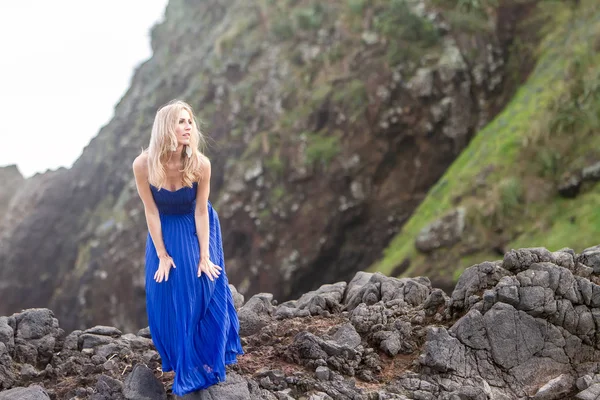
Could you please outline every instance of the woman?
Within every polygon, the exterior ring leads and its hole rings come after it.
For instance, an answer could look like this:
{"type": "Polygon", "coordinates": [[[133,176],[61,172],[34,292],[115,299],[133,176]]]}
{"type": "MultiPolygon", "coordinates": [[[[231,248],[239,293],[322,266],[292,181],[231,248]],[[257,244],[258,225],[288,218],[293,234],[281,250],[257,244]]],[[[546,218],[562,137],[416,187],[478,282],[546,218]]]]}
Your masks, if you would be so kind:
{"type": "Polygon", "coordinates": [[[133,167],[138,193],[144,205],[148,234],[146,248],[146,301],[150,332],[155,346],[161,357],[163,371],[176,371],[172,391],[179,396],[208,387],[225,379],[225,364],[236,363],[236,356],[243,354],[239,337],[239,324],[225,272],[220,227],[217,214],[208,200],[210,187],[211,165],[208,159],[198,148],[205,141],[198,129],[191,106],[181,101],[173,101],[158,110],[152,129],[149,148],[135,159],[133,167]]]}

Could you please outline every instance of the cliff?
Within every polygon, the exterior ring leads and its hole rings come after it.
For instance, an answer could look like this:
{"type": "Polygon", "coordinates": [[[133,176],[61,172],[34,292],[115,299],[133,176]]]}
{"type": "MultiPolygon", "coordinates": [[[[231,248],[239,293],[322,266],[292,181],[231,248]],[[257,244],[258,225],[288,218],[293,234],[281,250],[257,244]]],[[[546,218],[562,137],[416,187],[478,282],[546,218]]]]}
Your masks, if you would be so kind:
{"type": "Polygon", "coordinates": [[[68,330],[100,323],[128,329],[145,323],[143,261],[146,228],[141,205],[132,182],[131,162],[148,140],[155,109],[173,98],[184,98],[196,109],[212,142],[208,154],[214,165],[211,198],[221,217],[228,274],[243,295],[267,291],[282,299],[289,299],[327,282],[348,279],[380,258],[383,249],[473,136],[505,105],[536,57],[531,49],[538,39],[519,27],[519,22],[535,11],[535,3],[505,2],[496,6],[472,9],[454,8],[455,2],[355,1],[308,1],[286,2],[226,0],[189,1],[171,0],[163,22],[153,28],[151,35],[153,57],[136,69],[130,87],[116,107],[113,119],[101,129],[71,169],[38,175],[22,185],[3,225],[0,246],[0,315],[39,306],[51,308],[68,330]],[[516,37],[522,48],[515,50],[516,37]]]}
{"type": "Polygon", "coordinates": [[[598,121],[600,106],[600,71],[597,54],[600,43],[600,6],[596,1],[582,1],[577,8],[570,3],[541,3],[541,10],[552,15],[555,22],[539,46],[540,58],[534,70],[504,110],[480,132],[434,186],[386,249],[382,258],[371,265],[370,270],[397,275],[434,274],[449,286],[453,285],[464,269],[475,263],[501,255],[510,248],[543,246],[553,250],[568,246],[580,251],[595,244],[600,233],[600,141],[598,121]]]}

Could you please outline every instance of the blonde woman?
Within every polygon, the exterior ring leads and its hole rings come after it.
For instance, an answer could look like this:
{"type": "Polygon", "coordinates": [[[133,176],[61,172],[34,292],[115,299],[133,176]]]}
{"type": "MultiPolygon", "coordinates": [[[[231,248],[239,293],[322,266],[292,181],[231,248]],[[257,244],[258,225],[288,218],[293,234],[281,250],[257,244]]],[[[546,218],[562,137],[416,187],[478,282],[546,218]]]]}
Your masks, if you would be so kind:
{"type": "Polygon", "coordinates": [[[225,272],[220,226],[217,214],[208,200],[210,187],[211,165],[208,159],[200,150],[205,141],[197,126],[192,109],[187,103],[175,100],[159,109],[154,120],[149,147],[132,162],[138,194],[143,202],[148,230],[146,249],[146,306],[152,339],[161,357],[163,371],[176,371],[172,390],[178,397],[225,380],[225,364],[236,363],[236,356],[243,354],[239,336],[239,324],[225,272]]]}

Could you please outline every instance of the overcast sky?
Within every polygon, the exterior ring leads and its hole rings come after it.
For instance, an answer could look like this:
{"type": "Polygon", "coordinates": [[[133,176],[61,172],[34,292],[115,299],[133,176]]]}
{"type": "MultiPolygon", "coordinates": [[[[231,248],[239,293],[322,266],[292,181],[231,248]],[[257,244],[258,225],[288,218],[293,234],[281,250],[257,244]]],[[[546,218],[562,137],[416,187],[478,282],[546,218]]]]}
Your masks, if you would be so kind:
{"type": "Polygon", "coordinates": [[[74,0],[30,0],[8,1],[1,0],[0,8],[0,166],[16,164],[25,177],[62,166],[70,167],[90,140],[112,118],[114,106],[127,89],[135,66],[150,57],[149,31],[152,25],[163,18],[167,0],[110,0],[96,1],[74,0]]]}

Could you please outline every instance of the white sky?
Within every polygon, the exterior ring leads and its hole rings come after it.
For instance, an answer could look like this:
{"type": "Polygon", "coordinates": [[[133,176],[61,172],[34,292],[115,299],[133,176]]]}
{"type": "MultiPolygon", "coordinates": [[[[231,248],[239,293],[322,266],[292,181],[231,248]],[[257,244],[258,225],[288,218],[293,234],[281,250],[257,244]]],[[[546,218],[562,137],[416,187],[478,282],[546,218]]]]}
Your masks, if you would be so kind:
{"type": "Polygon", "coordinates": [[[114,107],[128,88],[134,68],[151,56],[149,31],[156,21],[162,20],[167,0],[108,0],[98,1],[76,0],[24,0],[14,1],[0,0],[0,166],[16,164],[25,177],[62,166],[70,167],[88,143],[112,117],[114,107]]]}

